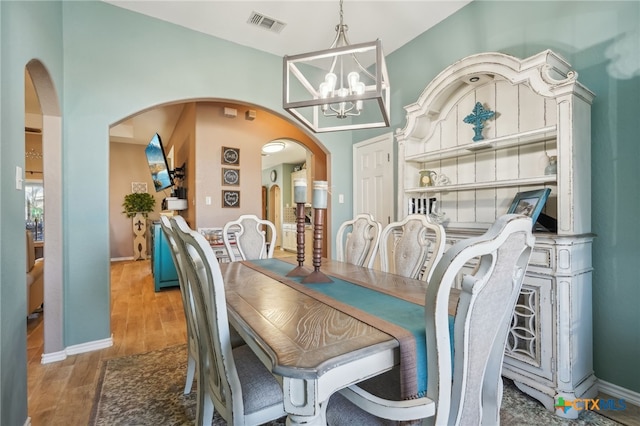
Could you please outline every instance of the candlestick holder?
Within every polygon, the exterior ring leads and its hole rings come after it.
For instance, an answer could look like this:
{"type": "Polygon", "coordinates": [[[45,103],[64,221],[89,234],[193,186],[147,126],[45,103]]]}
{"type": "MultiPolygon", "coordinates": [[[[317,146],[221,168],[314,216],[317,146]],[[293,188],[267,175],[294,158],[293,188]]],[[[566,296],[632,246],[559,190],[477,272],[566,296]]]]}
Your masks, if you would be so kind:
{"type": "Polygon", "coordinates": [[[305,202],[300,203],[296,203],[297,245],[297,256],[298,266],[285,275],[289,277],[305,277],[309,275],[310,271],[304,267],[305,253],[305,202]]]}
{"type": "Polygon", "coordinates": [[[302,283],[329,283],[334,282],[320,270],[323,244],[323,236],[324,218],[326,210],[325,208],[314,208],[314,230],[313,253],[313,262],[314,270],[302,280],[302,283]]]}

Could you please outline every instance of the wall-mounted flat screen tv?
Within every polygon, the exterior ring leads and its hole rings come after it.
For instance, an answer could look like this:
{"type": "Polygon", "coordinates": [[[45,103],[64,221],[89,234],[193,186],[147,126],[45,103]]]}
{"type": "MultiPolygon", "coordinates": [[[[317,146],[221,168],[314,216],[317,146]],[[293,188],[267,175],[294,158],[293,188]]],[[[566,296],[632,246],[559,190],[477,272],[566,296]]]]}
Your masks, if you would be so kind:
{"type": "Polygon", "coordinates": [[[165,152],[160,136],[156,133],[152,138],[145,150],[148,164],[156,192],[158,192],[173,186],[173,180],[169,168],[165,152]]]}

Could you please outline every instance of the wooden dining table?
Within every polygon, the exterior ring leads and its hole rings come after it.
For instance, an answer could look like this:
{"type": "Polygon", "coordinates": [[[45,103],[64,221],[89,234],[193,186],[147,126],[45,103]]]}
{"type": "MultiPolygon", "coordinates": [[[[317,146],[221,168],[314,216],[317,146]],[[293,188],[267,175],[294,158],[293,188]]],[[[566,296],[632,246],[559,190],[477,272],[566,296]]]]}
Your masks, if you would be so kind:
{"type": "MultiPolygon", "coordinates": [[[[288,424],[326,425],[321,406],[331,395],[340,389],[387,371],[400,364],[400,341],[386,328],[374,321],[364,321],[341,302],[312,289],[313,285],[302,284],[297,280],[286,277],[282,272],[295,268],[295,258],[236,262],[221,264],[230,322],[269,370],[282,382],[285,408],[288,415],[288,424]]],[[[336,261],[323,259],[321,271],[335,279],[363,285],[381,294],[400,297],[406,301],[424,306],[426,282],[336,261]]],[[[424,309],[415,318],[416,323],[424,322],[424,309]]],[[[451,298],[450,313],[454,310],[457,299],[451,298]]],[[[335,284],[327,283],[321,286],[331,286],[335,284]]]]}

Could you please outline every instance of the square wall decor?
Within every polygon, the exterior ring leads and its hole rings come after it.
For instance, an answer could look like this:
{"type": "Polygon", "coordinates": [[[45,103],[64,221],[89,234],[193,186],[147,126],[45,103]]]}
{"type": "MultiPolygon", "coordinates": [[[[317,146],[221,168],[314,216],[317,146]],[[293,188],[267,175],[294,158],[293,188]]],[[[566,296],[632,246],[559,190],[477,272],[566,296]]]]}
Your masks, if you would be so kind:
{"type": "Polygon", "coordinates": [[[222,190],[222,207],[225,208],[229,207],[234,208],[240,208],[240,191],[222,190]]]}
{"type": "Polygon", "coordinates": [[[222,184],[225,186],[240,186],[240,169],[222,168],[222,184]]]}
{"type": "Polygon", "coordinates": [[[239,165],[240,159],[240,150],[237,148],[226,147],[222,146],[222,164],[229,165],[239,165]]]}

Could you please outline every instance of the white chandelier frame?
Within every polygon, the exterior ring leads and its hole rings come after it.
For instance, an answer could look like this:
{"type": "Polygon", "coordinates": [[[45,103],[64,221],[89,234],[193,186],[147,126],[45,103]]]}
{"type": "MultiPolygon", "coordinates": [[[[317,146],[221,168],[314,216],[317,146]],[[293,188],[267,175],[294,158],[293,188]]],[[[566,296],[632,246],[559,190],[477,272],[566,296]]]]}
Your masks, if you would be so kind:
{"type": "Polygon", "coordinates": [[[349,44],[346,34],[348,27],[342,22],[342,1],[340,7],[340,22],[336,27],[336,37],[330,48],[308,53],[284,56],[283,65],[283,108],[312,131],[317,133],[333,131],[388,127],[390,123],[390,88],[388,74],[380,39],[365,43],[349,44]],[[372,55],[374,62],[366,68],[358,56],[368,55],[369,62],[372,55]],[[331,59],[331,65],[328,70],[319,67],[318,61],[331,59]],[[355,87],[345,76],[357,72],[355,87]],[[346,70],[342,69],[344,61],[350,63],[346,70]],[[362,76],[366,77],[367,83],[359,82],[362,76]],[[335,90],[336,81],[340,87],[335,90]],[[335,74],[338,63],[340,69],[335,74]],[[366,109],[365,115],[360,115],[366,109]]]}

